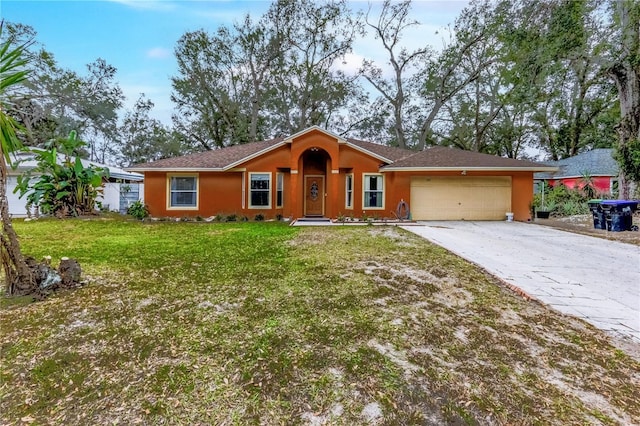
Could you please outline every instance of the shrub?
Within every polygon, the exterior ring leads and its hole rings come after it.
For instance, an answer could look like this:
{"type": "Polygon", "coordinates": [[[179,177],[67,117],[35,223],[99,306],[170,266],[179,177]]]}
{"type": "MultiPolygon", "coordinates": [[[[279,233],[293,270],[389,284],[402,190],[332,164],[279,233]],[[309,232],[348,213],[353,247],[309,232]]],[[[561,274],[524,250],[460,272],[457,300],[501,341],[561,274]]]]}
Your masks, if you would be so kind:
{"type": "Polygon", "coordinates": [[[30,150],[37,164],[36,167],[19,176],[16,191],[20,192],[20,197],[27,196],[27,204],[38,207],[42,213],[55,215],[59,217],[74,216],[94,213],[98,196],[103,193],[102,182],[109,177],[109,169],[90,165],[84,166],[79,154],[86,144],[78,139],[75,131],[71,131],[67,139],[53,140],[45,144],[46,150],[34,149],[30,150]]]}
{"type": "Polygon", "coordinates": [[[587,202],[594,197],[606,198],[605,194],[596,194],[591,186],[588,186],[587,190],[579,189],[571,189],[562,184],[558,184],[552,187],[545,184],[545,201],[543,206],[541,193],[535,194],[534,199],[534,205],[538,211],[543,210],[551,212],[561,216],[568,216],[582,214],[588,214],[589,210],[587,202]]]}
{"type": "Polygon", "coordinates": [[[582,202],[571,199],[566,200],[559,206],[558,213],[563,216],[570,216],[577,215],[588,214],[589,212],[588,204],[584,201],[582,202]]]}
{"type": "Polygon", "coordinates": [[[257,221],[264,221],[264,219],[265,219],[263,214],[259,213],[255,215],[254,220],[257,221]]]}
{"type": "Polygon", "coordinates": [[[237,221],[237,215],[235,214],[230,214],[226,217],[226,221],[229,222],[233,222],[237,221]]]}
{"type": "Polygon", "coordinates": [[[127,210],[127,214],[137,219],[142,220],[148,217],[149,213],[147,205],[141,201],[137,200],[130,205],[127,210]]]}

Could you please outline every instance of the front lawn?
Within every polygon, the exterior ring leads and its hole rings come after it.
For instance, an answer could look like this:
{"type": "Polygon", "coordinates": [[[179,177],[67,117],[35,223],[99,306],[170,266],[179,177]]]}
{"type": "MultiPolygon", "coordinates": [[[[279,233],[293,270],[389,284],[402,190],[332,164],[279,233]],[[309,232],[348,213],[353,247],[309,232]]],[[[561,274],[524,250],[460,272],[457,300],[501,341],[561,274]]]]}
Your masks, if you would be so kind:
{"type": "Polygon", "coordinates": [[[1,346],[0,415],[1,424],[384,424],[640,424],[640,362],[612,346],[606,336],[586,323],[555,313],[534,302],[525,301],[470,264],[416,236],[395,227],[324,227],[294,228],[278,223],[143,223],[110,219],[15,221],[24,252],[39,258],[46,255],[78,258],[89,285],[34,304],[3,298],[0,313],[1,346]]]}

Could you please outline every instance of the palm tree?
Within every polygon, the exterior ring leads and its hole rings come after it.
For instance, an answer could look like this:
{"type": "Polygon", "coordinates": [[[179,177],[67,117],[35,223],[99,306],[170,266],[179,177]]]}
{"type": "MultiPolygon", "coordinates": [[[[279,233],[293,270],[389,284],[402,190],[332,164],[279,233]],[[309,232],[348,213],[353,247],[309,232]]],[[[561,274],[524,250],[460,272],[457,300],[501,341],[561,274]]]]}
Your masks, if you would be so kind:
{"type": "Polygon", "coordinates": [[[10,38],[2,40],[4,21],[0,21],[0,79],[0,201],[0,215],[2,222],[2,229],[0,233],[0,255],[5,275],[7,293],[14,295],[31,293],[35,287],[35,279],[22,254],[16,232],[12,226],[6,194],[7,176],[7,165],[12,163],[11,154],[23,147],[17,136],[20,126],[7,112],[8,103],[7,94],[8,89],[21,84],[27,78],[29,71],[25,69],[28,61],[24,56],[28,43],[13,47],[10,38]]]}

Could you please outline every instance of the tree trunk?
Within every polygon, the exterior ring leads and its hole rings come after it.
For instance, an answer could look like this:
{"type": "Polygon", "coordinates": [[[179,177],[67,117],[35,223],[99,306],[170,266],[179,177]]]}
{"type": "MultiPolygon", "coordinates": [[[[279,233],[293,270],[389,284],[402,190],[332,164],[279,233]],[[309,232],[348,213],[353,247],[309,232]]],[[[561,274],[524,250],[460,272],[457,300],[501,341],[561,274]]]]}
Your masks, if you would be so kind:
{"type": "Polygon", "coordinates": [[[616,84],[619,94],[621,114],[621,122],[618,129],[621,140],[621,143],[640,137],[640,67],[633,67],[631,63],[625,64],[618,64],[612,68],[611,74],[616,84]]]}
{"type": "Polygon", "coordinates": [[[29,294],[34,291],[36,286],[35,281],[31,272],[20,249],[17,235],[12,226],[11,221],[6,193],[7,187],[7,168],[3,154],[0,161],[0,216],[2,223],[2,231],[0,235],[2,265],[5,275],[6,292],[11,295],[20,295],[29,294]]]}
{"type": "Polygon", "coordinates": [[[432,127],[434,120],[444,104],[444,103],[439,97],[435,97],[434,104],[428,115],[423,122],[421,126],[419,138],[417,148],[420,151],[424,150],[428,142],[430,146],[433,142],[433,132],[432,127]]]}
{"type": "Polygon", "coordinates": [[[620,193],[621,198],[630,198],[628,181],[632,180],[636,181],[640,180],[640,172],[633,166],[636,153],[633,152],[640,139],[640,64],[636,61],[640,54],[640,20],[638,11],[631,9],[639,7],[635,2],[618,0],[615,5],[617,9],[621,27],[622,55],[618,60],[609,70],[609,74],[615,82],[618,90],[621,114],[621,121],[617,128],[619,136],[619,144],[618,151],[621,157],[622,175],[620,193]]]}

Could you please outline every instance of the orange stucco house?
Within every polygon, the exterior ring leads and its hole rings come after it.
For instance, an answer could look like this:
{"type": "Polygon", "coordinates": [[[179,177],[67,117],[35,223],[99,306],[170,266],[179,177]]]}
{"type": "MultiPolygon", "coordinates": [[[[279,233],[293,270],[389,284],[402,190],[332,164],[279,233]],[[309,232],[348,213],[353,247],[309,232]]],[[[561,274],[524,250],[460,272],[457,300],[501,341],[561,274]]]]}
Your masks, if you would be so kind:
{"type": "Polygon", "coordinates": [[[557,169],[547,165],[442,147],[434,147],[418,152],[341,137],[315,126],[288,137],[240,145],[137,165],[127,169],[144,174],[144,197],[151,215],[157,217],[209,216],[234,213],[252,218],[260,212],[266,219],[281,216],[286,218],[319,217],[335,218],[340,215],[360,217],[365,213],[368,217],[395,218],[400,201],[406,202],[414,220],[504,220],[507,212],[513,212],[515,220],[530,221],[530,205],[533,195],[533,173],[557,169]]]}

